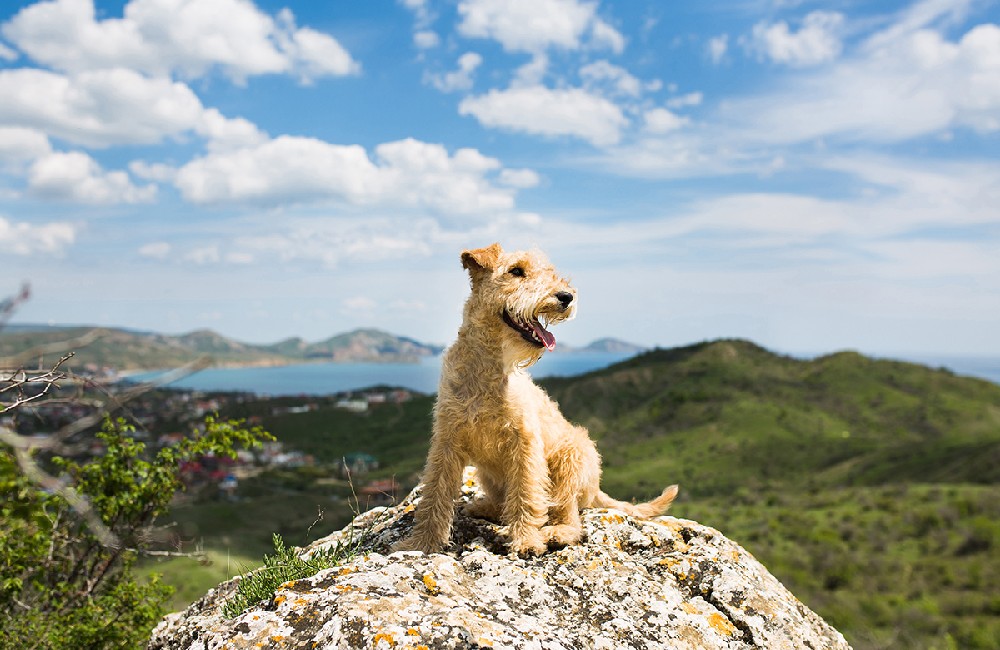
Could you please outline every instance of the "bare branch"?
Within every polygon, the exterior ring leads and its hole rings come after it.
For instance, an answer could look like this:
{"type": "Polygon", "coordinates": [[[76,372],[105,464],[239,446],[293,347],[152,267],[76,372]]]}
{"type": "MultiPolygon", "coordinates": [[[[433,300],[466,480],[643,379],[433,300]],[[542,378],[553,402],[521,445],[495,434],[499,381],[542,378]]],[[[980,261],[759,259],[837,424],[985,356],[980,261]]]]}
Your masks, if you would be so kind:
{"type": "Polygon", "coordinates": [[[18,294],[12,297],[0,301],[0,331],[4,328],[11,317],[16,310],[21,304],[29,299],[31,292],[29,283],[24,282],[18,294]]]}

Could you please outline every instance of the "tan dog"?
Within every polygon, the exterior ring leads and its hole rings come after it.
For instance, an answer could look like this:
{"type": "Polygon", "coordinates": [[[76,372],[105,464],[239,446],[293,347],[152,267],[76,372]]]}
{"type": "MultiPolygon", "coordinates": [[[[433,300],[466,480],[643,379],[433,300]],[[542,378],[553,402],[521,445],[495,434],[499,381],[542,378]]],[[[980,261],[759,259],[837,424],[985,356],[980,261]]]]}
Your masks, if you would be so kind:
{"type": "Polygon", "coordinates": [[[549,542],[560,545],[578,542],[582,533],[580,507],[613,507],[638,516],[654,516],[666,511],[678,491],[672,485],[653,501],[637,505],[615,500],[600,491],[600,457],[586,430],[565,420],[557,406],[522,369],[536,362],[545,350],[555,348],[555,339],[545,326],[571,318],[575,314],[576,292],[539,251],[505,253],[497,243],[488,247],[463,252],[460,260],[471,276],[472,292],[464,307],[464,318],[455,343],[446,351],[434,415],[433,437],[423,477],[423,492],[415,513],[416,521],[412,535],[397,544],[395,550],[441,551],[448,541],[465,464],[473,464],[486,496],[466,506],[467,515],[497,519],[506,527],[511,550],[519,554],[544,553],[549,542]]]}

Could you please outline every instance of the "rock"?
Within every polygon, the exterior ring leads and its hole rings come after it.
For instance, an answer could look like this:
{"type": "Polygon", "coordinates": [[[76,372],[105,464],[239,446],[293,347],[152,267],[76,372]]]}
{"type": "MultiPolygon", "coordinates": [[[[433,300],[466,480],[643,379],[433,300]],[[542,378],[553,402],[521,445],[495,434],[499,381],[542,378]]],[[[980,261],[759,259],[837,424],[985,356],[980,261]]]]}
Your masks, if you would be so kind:
{"type": "MultiPolygon", "coordinates": [[[[182,612],[169,615],[154,630],[148,649],[283,648],[517,648],[544,650],[644,648],[697,649],[727,648],[809,649],[849,648],[843,636],[789,593],[751,554],[710,527],[671,516],[640,520],[614,510],[595,509],[584,512],[585,541],[530,559],[507,555],[498,525],[457,514],[449,554],[388,553],[389,546],[408,532],[419,487],[401,505],[362,513],[350,526],[301,550],[304,557],[365,532],[362,555],[310,577],[281,585],[269,601],[227,621],[221,610],[235,592],[239,579],[224,583],[182,612]]],[[[469,474],[461,499],[466,502],[478,490],[469,474]]]]}

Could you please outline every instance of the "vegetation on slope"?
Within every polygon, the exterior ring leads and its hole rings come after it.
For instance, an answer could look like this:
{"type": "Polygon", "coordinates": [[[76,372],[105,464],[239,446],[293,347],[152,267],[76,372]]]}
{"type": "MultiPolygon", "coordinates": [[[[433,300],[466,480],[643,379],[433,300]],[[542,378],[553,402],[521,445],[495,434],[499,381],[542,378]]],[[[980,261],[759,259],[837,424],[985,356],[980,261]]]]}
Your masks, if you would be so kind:
{"type": "MultiPolygon", "coordinates": [[[[843,632],[855,648],[1000,648],[1000,385],[925,367],[842,352],[809,361],[780,356],[745,341],[720,341],[667,350],[654,350],[621,364],[579,377],[545,379],[542,383],[570,419],[589,427],[604,457],[604,488],[619,498],[646,498],[673,481],[681,484],[681,494],[671,512],[715,527],[750,550],[794,593],[843,632]]],[[[365,452],[380,458],[379,471],[355,481],[394,476],[410,488],[422,466],[430,435],[432,398],[422,397],[401,405],[385,404],[358,415],[334,408],[332,401],[309,413],[270,415],[273,403],[246,403],[234,415],[256,415],[285,445],[313,454],[321,465],[296,471],[270,472],[240,487],[246,501],[187,506],[172,513],[183,522],[197,522],[209,547],[224,538],[227,549],[256,558],[268,550],[273,531],[298,544],[337,528],[350,516],[347,483],[332,481],[334,463],[348,453],[365,452]],[[316,524],[317,510],[325,511],[323,522],[316,524]]]]}

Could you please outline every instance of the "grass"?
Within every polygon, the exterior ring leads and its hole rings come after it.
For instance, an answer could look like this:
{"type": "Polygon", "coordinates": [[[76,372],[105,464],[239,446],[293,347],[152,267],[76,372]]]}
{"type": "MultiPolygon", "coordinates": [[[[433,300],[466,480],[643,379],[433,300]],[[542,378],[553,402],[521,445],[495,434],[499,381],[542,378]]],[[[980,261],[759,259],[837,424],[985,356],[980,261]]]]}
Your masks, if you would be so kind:
{"type": "Polygon", "coordinates": [[[216,550],[209,550],[201,561],[185,557],[177,557],[161,560],[146,560],[143,566],[145,573],[161,574],[163,582],[174,589],[174,594],[165,605],[169,611],[181,610],[202,596],[210,589],[240,574],[241,568],[251,565],[254,561],[250,555],[232,555],[216,550]]]}
{"type": "Polygon", "coordinates": [[[280,535],[274,533],[273,540],[274,553],[263,557],[263,566],[243,573],[234,596],[224,605],[223,614],[228,618],[234,618],[260,602],[270,600],[280,585],[311,576],[325,569],[330,568],[354,557],[364,540],[364,535],[357,538],[351,537],[344,543],[338,542],[334,547],[314,552],[307,558],[300,557],[293,549],[286,547],[280,535]]]}

